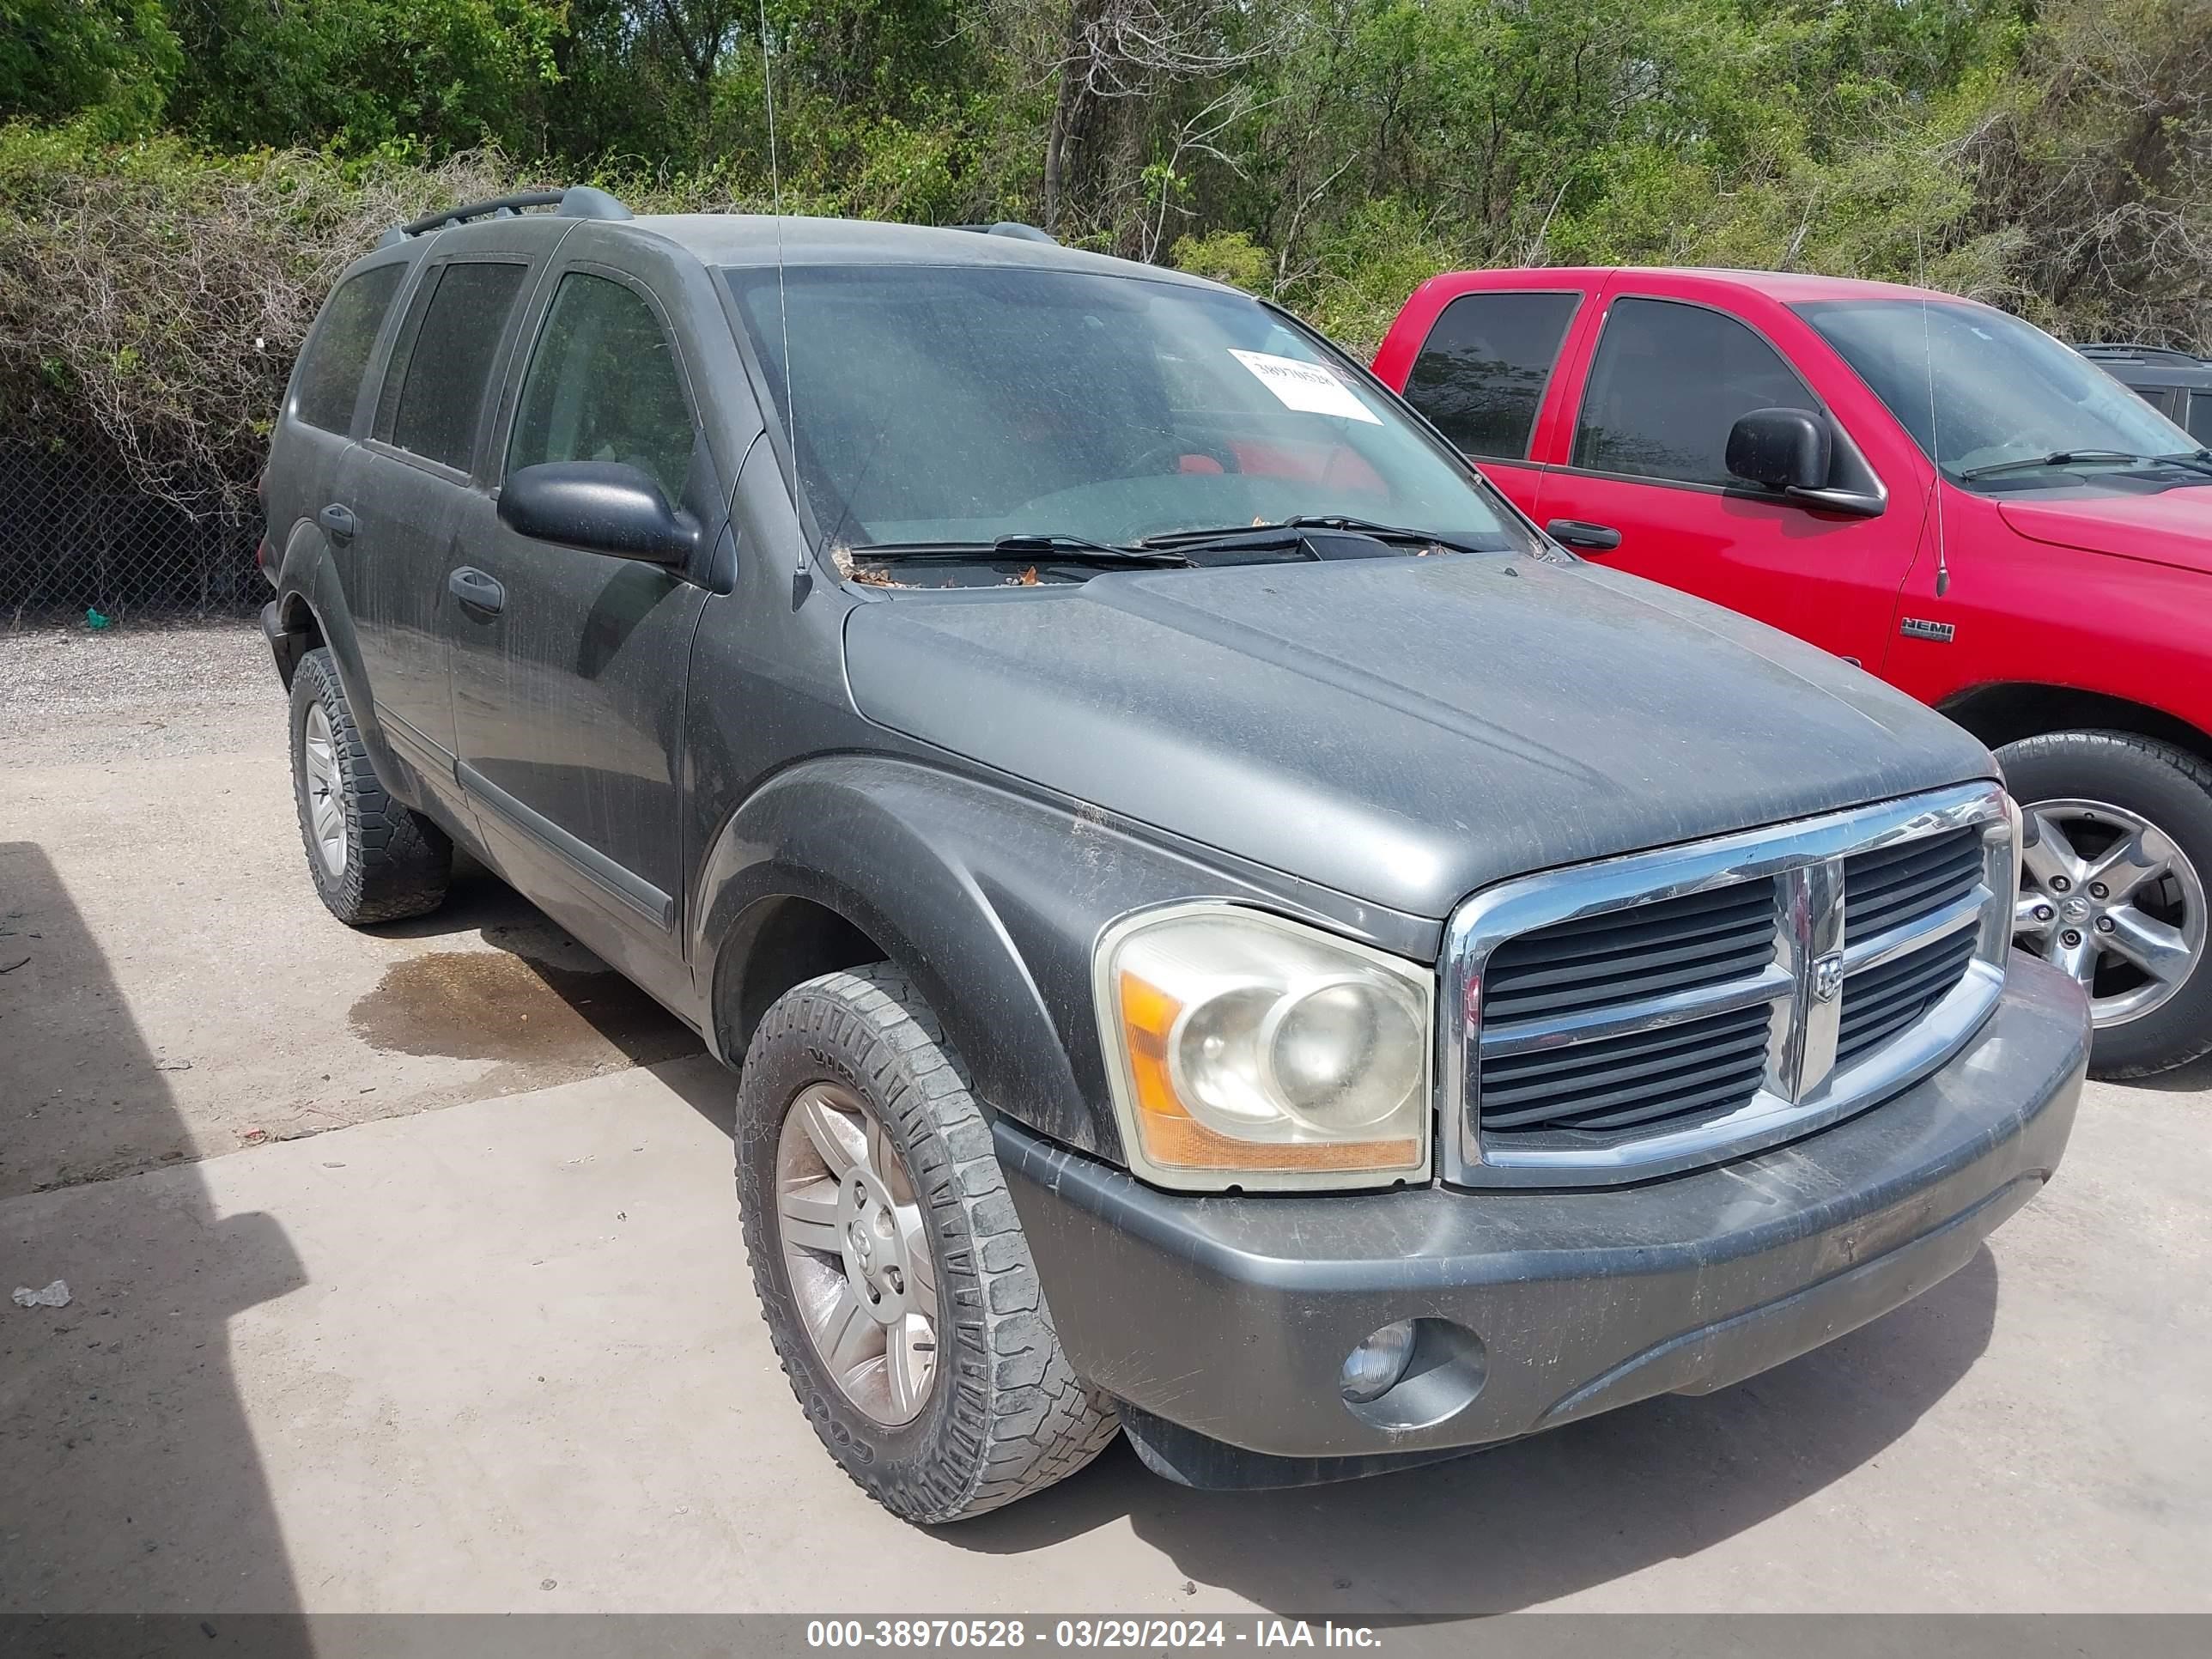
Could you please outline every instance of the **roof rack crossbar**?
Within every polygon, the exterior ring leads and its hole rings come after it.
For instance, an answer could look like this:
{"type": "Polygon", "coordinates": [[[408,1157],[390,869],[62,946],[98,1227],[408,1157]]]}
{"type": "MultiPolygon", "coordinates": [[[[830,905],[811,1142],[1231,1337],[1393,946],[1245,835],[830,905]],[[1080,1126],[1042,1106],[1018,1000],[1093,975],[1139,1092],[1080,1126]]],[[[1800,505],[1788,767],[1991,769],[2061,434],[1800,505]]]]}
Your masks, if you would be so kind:
{"type": "Polygon", "coordinates": [[[2153,358],[2179,362],[2193,367],[2204,361],[2184,349],[2139,342],[2092,342],[2075,348],[2085,356],[2104,355],[2142,359],[2153,358]]]}
{"type": "Polygon", "coordinates": [[[553,207],[556,216],[623,221],[633,216],[626,206],[608,192],[589,186],[572,186],[566,189],[519,192],[466,204],[406,222],[386,233],[383,240],[387,243],[425,234],[444,227],[482,219],[513,216],[530,208],[553,207]]]}

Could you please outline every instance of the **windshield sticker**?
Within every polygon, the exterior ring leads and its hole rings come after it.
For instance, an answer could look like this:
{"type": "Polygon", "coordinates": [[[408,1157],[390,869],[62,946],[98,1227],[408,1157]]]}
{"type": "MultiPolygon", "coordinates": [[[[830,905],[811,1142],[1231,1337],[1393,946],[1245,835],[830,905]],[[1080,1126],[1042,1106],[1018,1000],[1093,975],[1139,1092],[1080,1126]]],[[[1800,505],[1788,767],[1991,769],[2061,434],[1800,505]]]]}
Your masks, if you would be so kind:
{"type": "Polygon", "coordinates": [[[1326,366],[1268,354],[1231,349],[1230,353],[1262,382],[1285,407],[1297,410],[1351,418],[1381,425],[1380,418],[1358,401],[1352,391],[1326,366]]]}

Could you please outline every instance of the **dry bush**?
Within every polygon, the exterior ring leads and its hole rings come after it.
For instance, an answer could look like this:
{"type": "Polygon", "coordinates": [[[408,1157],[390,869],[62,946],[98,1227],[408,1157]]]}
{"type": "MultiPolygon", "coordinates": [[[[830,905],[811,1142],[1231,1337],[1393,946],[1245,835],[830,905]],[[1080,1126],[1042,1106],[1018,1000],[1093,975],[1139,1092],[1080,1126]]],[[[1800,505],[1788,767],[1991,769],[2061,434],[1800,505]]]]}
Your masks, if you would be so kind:
{"type": "Polygon", "coordinates": [[[278,152],[215,159],[166,140],[117,150],[95,149],[68,133],[0,131],[0,444],[112,453],[144,491],[194,514],[241,507],[250,495],[274,414],[297,349],[336,275],[389,227],[439,206],[523,187],[495,155],[461,155],[438,166],[344,167],[315,155],[278,152]]]}
{"type": "Polygon", "coordinates": [[[2212,0],[2065,0],[2047,9],[2028,54],[2024,81],[1992,108],[1961,149],[1975,184],[1979,228],[2012,233],[2016,303],[2036,320],[2073,339],[2133,338],[2212,353],[2212,0]]]}

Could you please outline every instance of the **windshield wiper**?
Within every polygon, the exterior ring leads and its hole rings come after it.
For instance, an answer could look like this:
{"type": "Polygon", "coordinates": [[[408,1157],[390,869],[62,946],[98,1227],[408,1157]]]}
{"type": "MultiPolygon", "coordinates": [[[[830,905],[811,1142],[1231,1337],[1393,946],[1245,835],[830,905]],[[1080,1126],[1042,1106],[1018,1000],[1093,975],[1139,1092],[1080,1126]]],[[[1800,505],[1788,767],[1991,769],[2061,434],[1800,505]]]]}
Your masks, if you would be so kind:
{"type": "Polygon", "coordinates": [[[2056,451],[2042,456],[1978,466],[1966,470],[1958,476],[1964,480],[1972,481],[2012,473],[2049,468],[2062,468],[2081,464],[2140,464],[2178,458],[2162,458],[2117,450],[2088,448],[2056,451]]]}
{"type": "Polygon", "coordinates": [[[1188,563],[1188,560],[1167,549],[1115,546],[1060,532],[1008,534],[989,540],[955,540],[868,544],[848,550],[855,562],[977,558],[995,556],[1041,558],[1064,562],[1132,563],[1151,566],[1188,563]]]}
{"type": "Polygon", "coordinates": [[[1298,527],[1327,528],[1367,535],[1389,543],[1404,542],[1437,545],[1464,552],[1485,552],[1509,550],[1503,538],[1479,538],[1443,535],[1426,530],[1391,526],[1358,517],[1339,514],[1314,515],[1302,514],[1285,520],[1285,524],[1298,527]]]}
{"type": "Polygon", "coordinates": [[[2212,476],[2212,449],[2200,448],[2192,452],[2181,452],[2152,458],[2162,463],[2189,467],[2212,476]]]}
{"type": "Polygon", "coordinates": [[[1165,532],[1141,538],[1139,546],[1148,549],[1170,549],[1246,538],[1259,546],[1291,538],[1304,529],[1326,529],[1366,536],[1389,543],[1431,544],[1463,552],[1498,551],[1502,547],[1418,529],[1389,526],[1357,517],[1340,514],[1299,514],[1279,521],[1165,532]]]}

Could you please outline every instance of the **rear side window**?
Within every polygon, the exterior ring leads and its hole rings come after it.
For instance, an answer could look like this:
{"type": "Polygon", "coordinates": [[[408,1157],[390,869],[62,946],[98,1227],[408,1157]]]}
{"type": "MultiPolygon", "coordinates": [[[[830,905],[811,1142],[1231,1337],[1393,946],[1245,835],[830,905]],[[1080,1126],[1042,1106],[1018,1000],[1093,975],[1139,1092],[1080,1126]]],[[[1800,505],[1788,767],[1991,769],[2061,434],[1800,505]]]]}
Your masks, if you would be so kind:
{"type": "Polygon", "coordinates": [[[1451,301],[1437,320],[1417,358],[1405,388],[1405,396],[1462,452],[1474,457],[1513,459],[1526,459],[1542,398],[1580,296],[1569,293],[1496,292],[1463,295],[1451,301]]]}
{"type": "Polygon", "coordinates": [[[2191,436],[2200,443],[2212,447],[2212,392],[2198,392],[2191,394],[2185,427],[2191,436]]]}
{"type": "Polygon", "coordinates": [[[365,271],[341,283],[330,298],[299,368],[294,409],[298,420],[335,433],[348,432],[368,357],[406,267],[395,263],[365,271]]]}
{"type": "Polygon", "coordinates": [[[1725,486],[1735,481],[1724,465],[1727,440],[1735,421],[1753,410],[1772,407],[1818,409],[1818,403],[1777,352],[1747,325],[1719,313],[1684,302],[1634,298],[1616,301],[1607,313],[1577,421],[1571,464],[1581,469],[1686,483],[1725,486]]]}
{"type": "Polygon", "coordinates": [[[672,346],[650,307],[640,295],[617,281],[573,271],[562,278],[524,383],[507,458],[507,471],[549,461],[613,460],[639,467],[654,478],[672,501],[682,495],[693,450],[694,424],[672,346]]]}
{"type": "Polygon", "coordinates": [[[520,264],[471,262],[448,264],[434,274],[434,283],[387,375],[383,401],[390,419],[380,418],[379,428],[396,447],[459,469],[468,468],[492,361],[527,268],[520,264]]]}

